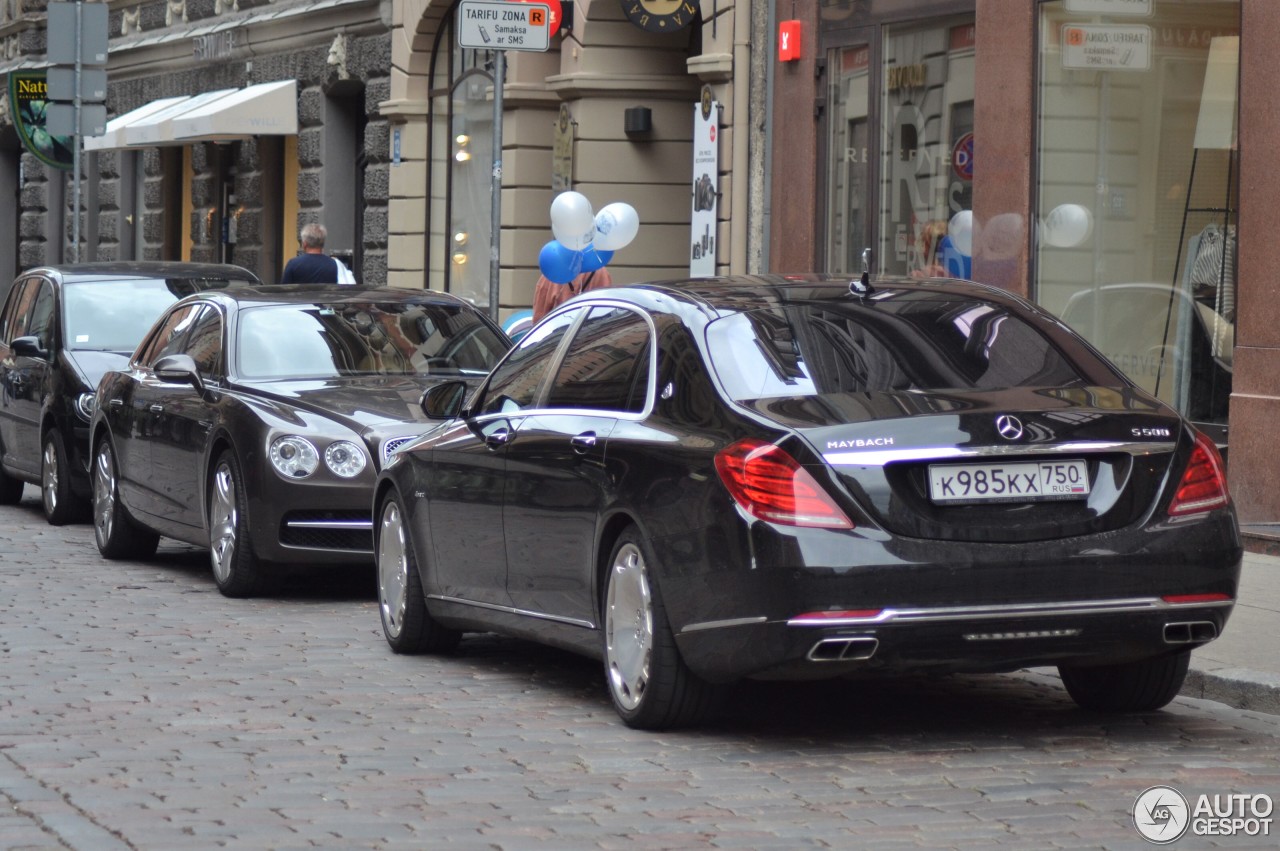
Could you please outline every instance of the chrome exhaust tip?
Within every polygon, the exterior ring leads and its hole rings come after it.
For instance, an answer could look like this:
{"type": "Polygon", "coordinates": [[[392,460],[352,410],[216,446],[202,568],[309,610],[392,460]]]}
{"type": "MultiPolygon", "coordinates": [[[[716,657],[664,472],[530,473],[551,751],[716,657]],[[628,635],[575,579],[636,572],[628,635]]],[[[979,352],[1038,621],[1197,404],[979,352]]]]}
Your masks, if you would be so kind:
{"type": "Polygon", "coordinates": [[[862,661],[870,659],[878,648],[878,639],[871,637],[841,637],[822,639],[815,644],[807,654],[809,660],[817,662],[862,661]]]}
{"type": "Polygon", "coordinates": [[[1183,622],[1167,623],[1164,628],[1164,641],[1168,644],[1179,644],[1202,643],[1214,640],[1218,637],[1218,630],[1216,624],[1210,621],[1196,621],[1194,622],[1183,622]]]}

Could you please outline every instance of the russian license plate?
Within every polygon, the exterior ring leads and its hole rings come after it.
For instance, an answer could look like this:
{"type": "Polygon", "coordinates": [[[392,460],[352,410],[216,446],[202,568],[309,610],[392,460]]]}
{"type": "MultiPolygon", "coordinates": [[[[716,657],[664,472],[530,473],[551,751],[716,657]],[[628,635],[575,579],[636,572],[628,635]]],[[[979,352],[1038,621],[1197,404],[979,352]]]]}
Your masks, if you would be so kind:
{"type": "Polygon", "coordinates": [[[934,502],[1004,502],[1087,498],[1090,489],[1085,461],[1077,459],[1049,461],[993,464],[929,465],[930,495],[934,502]]]}

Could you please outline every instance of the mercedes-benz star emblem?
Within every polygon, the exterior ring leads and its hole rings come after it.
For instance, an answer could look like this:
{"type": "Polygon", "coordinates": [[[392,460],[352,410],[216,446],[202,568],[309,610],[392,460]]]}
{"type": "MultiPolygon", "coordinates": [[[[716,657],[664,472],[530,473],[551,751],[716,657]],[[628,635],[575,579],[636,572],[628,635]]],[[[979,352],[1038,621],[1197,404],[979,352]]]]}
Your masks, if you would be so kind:
{"type": "Polygon", "coordinates": [[[1014,441],[1020,439],[1023,435],[1023,425],[1016,417],[1009,415],[1001,415],[996,418],[995,423],[998,432],[1005,440],[1014,441]]]}

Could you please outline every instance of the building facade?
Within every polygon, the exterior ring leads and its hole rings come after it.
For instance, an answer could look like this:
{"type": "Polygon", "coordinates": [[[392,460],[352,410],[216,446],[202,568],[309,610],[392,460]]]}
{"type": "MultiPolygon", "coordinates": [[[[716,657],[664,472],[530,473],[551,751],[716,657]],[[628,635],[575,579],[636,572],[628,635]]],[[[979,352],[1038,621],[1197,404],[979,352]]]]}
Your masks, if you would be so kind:
{"type": "MultiPolygon", "coordinates": [[[[297,229],[307,221],[321,221],[329,228],[329,248],[350,258],[364,278],[385,279],[390,157],[385,123],[375,106],[388,96],[391,37],[389,5],[373,0],[227,0],[127,0],[108,4],[107,134],[83,138],[80,245],[72,245],[74,184],[69,171],[47,163],[20,144],[11,97],[0,115],[0,189],[19,199],[11,221],[0,217],[0,271],[8,281],[20,268],[72,260],[157,259],[229,262],[247,266],[268,282],[277,279],[285,261],[297,251],[297,229]]],[[[0,29],[6,60],[0,67],[8,78],[46,67],[45,3],[38,0],[5,0],[9,14],[0,29]]]]}
{"type": "MultiPolygon", "coordinates": [[[[1280,125],[1266,92],[1275,75],[1262,34],[1280,21],[1280,5],[1268,0],[793,0],[584,0],[550,3],[558,26],[544,52],[459,46],[459,0],[112,0],[108,105],[116,127],[88,145],[83,250],[87,256],[233,260],[271,280],[295,249],[296,228],[313,219],[330,227],[330,248],[351,253],[360,281],[449,290],[506,317],[530,305],[553,197],[566,188],[586,194],[596,208],[622,200],[640,213],[640,234],[609,263],[616,283],[707,273],[774,271],[859,272],[865,255],[879,272],[968,276],[1024,294],[1078,329],[1133,380],[1188,415],[1228,450],[1231,484],[1243,522],[1280,522],[1280,460],[1269,450],[1267,426],[1280,412],[1280,323],[1273,315],[1272,254],[1259,237],[1270,221],[1268,148],[1280,125]],[[249,107],[267,85],[295,85],[297,124],[272,126],[249,107]],[[168,100],[222,93],[258,124],[236,124],[236,112],[185,100],[165,119],[168,100]]],[[[0,212],[0,274],[66,257],[70,216],[66,180],[22,151],[5,121],[0,115],[0,187],[19,202],[0,212]]],[[[0,28],[5,71],[41,65],[45,38],[40,0],[5,0],[0,28]]]]}

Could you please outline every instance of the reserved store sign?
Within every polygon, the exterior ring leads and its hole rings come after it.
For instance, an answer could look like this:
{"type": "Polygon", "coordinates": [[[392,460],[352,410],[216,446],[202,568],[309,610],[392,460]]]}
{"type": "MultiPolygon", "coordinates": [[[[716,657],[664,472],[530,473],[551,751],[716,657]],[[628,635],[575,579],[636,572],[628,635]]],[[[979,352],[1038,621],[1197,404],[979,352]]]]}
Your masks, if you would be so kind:
{"type": "Polygon", "coordinates": [[[1144,25],[1099,25],[1069,24],[1063,26],[1061,41],[1063,67],[1076,70],[1104,70],[1145,71],[1150,68],[1153,38],[1151,28],[1144,25]]]}

